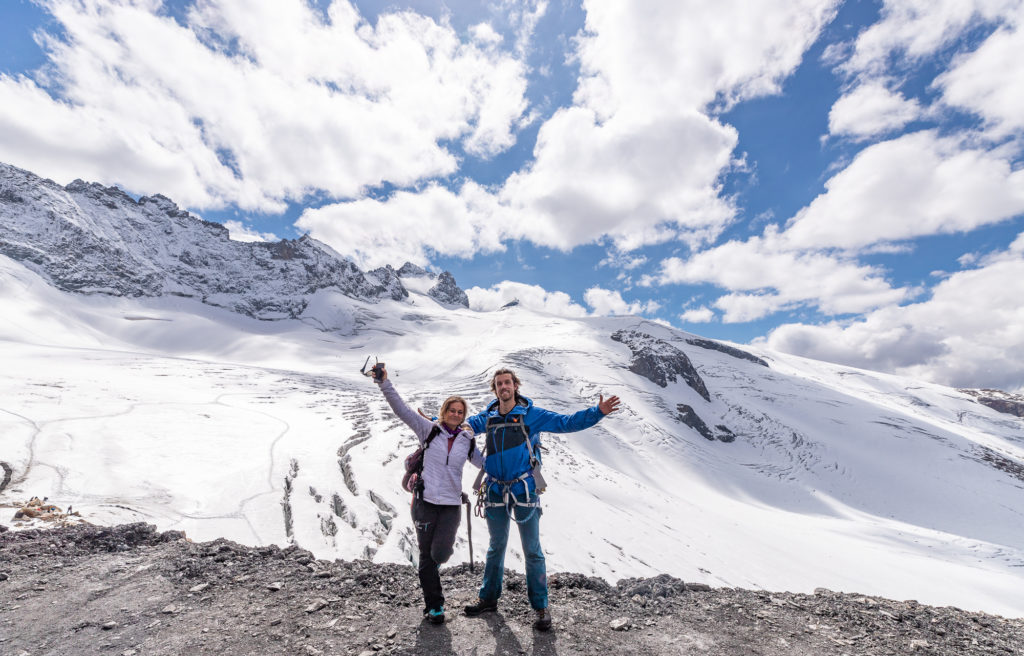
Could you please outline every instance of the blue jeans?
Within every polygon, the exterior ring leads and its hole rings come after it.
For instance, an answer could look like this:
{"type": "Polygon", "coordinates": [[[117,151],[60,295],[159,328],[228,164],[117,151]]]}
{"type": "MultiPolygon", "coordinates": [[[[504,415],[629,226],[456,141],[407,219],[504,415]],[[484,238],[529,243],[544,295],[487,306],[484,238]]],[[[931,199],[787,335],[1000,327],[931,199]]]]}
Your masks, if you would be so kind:
{"type": "MultiPolygon", "coordinates": [[[[534,609],[542,609],[548,607],[548,593],[545,560],[539,540],[539,521],[541,513],[540,508],[524,508],[516,505],[514,512],[516,519],[525,521],[517,524],[525,558],[527,590],[530,603],[534,609]]],[[[479,592],[479,598],[488,601],[496,600],[501,596],[504,570],[504,561],[511,519],[506,509],[500,506],[487,508],[486,517],[490,539],[485,565],[483,582],[479,592]]],[[[501,503],[502,499],[500,494],[492,488],[488,493],[488,501],[501,503]]],[[[516,499],[521,502],[527,501],[525,495],[516,495],[516,499]]],[[[536,500],[536,496],[532,495],[530,500],[536,500]]]]}

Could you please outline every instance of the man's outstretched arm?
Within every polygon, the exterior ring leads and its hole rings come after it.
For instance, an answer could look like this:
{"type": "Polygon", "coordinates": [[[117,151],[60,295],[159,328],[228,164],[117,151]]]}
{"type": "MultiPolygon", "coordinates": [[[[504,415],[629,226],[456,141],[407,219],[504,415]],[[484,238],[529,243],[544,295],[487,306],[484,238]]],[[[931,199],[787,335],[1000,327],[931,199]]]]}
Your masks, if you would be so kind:
{"type": "Polygon", "coordinates": [[[601,395],[598,405],[577,412],[570,415],[566,415],[535,407],[527,419],[532,432],[549,432],[562,433],[573,432],[586,429],[594,425],[606,415],[619,409],[620,402],[618,396],[612,396],[606,399],[601,395]]]}

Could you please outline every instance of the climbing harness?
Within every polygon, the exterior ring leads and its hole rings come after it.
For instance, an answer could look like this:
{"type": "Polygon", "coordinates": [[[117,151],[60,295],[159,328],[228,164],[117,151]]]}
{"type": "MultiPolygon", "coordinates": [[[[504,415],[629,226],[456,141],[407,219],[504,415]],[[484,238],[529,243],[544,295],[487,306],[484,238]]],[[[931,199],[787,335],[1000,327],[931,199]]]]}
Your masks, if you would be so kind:
{"type": "Polygon", "coordinates": [[[512,480],[499,480],[486,474],[484,468],[479,472],[473,485],[477,495],[476,511],[477,517],[485,517],[487,509],[503,507],[512,521],[520,524],[530,521],[541,506],[538,495],[546,490],[546,483],[541,473],[541,460],[535,455],[528,428],[516,417],[511,421],[495,422],[493,416],[487,426],[488,438],[486,444],[488,449],[492,448],[494,435],[500,430],[504,438],[505,431],[514,431],[520,434],[528,452],[530,468],[512,480]],[[502,501],[491,501],[488,494],[492,486],[498,486],[502,501]],[[521,482],[525,496],[525,501],[520,501],[513,491],[513,487],[521,482]],[[515,512],[516,507],[529,508],[530,512],[524,519],[517,519],[515,512]],[[534,495],[531,496],[527,479],[533,477],[535,486],[534,495]]]}

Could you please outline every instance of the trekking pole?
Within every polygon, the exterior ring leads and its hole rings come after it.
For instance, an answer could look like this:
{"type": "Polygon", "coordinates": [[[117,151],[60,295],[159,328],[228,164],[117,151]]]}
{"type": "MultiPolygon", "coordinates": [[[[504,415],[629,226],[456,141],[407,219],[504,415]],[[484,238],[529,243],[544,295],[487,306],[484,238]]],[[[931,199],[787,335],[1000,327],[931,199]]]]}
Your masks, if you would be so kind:
{"type": "Polygon", "coordinates": [[[475,572],[475,566],[473,556],[472,531],[471,528],[471,506],[468,494],[462,493],[462,500],[466,507],[468,539],[469,543],[470,563],[471,572],[475,572]]]}

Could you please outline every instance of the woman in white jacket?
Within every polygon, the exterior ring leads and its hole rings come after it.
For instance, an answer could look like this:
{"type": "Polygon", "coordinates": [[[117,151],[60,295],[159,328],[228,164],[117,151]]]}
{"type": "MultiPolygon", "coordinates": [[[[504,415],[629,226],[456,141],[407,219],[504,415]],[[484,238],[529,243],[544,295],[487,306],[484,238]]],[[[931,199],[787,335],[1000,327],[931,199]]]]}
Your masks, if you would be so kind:
{"type": "Polygon", "coordinates": [[[453,555],[456,533],[460,523],[462,498],[462,471],[467,460],[479,468],[483,466],[484,460],[475,443],[473,431],[463,424],[468,412],[467,402],[459,396],[448,397],[442,404],[438,420],[433,421],[422,416],[404,402],[388,377],[384,368],[375,380],[396,416],[409,426],[417,436],[421,446],[426,445],[423,455],[422,484],[414,494],[412,511],[419,547],[419,560],[418,571],[425,602],[424,613],[431,622],[439,624],[444,622],[444,600],[438,567],[453,555]]]}

